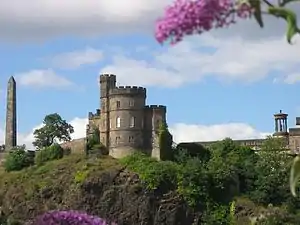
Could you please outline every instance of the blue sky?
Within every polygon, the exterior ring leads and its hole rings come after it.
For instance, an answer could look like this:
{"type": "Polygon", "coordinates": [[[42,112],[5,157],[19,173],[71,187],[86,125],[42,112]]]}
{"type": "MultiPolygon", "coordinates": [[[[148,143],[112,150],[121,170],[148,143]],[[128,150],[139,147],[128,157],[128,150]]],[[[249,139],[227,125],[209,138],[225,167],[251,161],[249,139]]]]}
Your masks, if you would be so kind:
{"type": "MultiPolygon", "coordinates": [[[[60,16],[52,25],[54,30],[49,37],[43,36],[37,38],[36,34],[43,31],[42,25],[43,17],[41,12],[39,23],[32,25],[30,14],[24,9],[23,16],[29,24],[28,29],[39,31],[30,33],[25,28],[21,29],[13,18],[6,17],[1,19],[11,22],[11,33],[0,34],[0,84],[3,106],[0,112],[1,128],[4,129],[6,83],[11,75],[15,76],[17,84],[18,130],[21,142],[30,143],[32,139],[32,129],[39,125],[46,114],[57,112],[67,120],[73,123],[76,133],[75,137],[83,136],[87,113],[99,107],[99,89],[97,80],[100,73],[115,73],[120,85],[136,85],[148,87],[148,104],[162,104],[168,106],[168,123],[177,140],[212,140],[230,136],[234,138],[251,138],[260,137],[273,131],[273,114],[281,109],[289,114],[289,127],[294,126],[296,118],[300,113],[297,97],[300,89],[297,56],[300,57],[300,45],[289,46],[280,34],[269,32],[271,36],[244,38],[238,27],[232,30],[189,38],[177,46],[161,46],[155,41],[151,31],[154,22],[150,19],[142,22],[136,17],[131,18],[124,25],[122,20],[109,21],[99,25],[99,31],[93,34],[93,38],[83,35],[78,24],[77,31],[68,30],[69,21],[60,21],[67,28],[61,32],[59,24],[60,16]],[[127,26],[126,32],[109,31],[109,23],[115,26],[127,26]],[[103,26],[106,30],[104,35],[101,31],[103,26]]],[[[129,12],[139,14],[145,9],[135,1],[128,1],[136,6],[129,12]]],[[[161,11],[162,5],[156,1],[149,7],[150,13],[161,11]]],[[[0,30],[9,30],[0,21],[0,30]]],[[[77,0],[78,4],[82,7],[87,3],[77,0]]],[[[7,10],[14,6],[7,3],[7,10]]],[[[123,19],[127,14],[117,15],[123,19]]],[[[49,20],[43,22],[49,26],[49,20]]],[[[38,3],[32,0],[33,5],[38,3]]],[[[49,14],[53,13],[50,9],[49,14]]]]}

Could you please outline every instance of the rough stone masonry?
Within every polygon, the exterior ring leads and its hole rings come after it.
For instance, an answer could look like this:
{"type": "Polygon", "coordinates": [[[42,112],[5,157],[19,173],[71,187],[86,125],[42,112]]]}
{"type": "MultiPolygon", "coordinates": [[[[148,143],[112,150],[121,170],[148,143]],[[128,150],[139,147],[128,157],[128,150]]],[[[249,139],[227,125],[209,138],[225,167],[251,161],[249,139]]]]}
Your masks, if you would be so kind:
{"type": "Polygon", "coordinates": [[[17,145],[17,115],[16,110],[17,112],[16,105],[16,82],[13,76],[11,76],[8,82],[7,91],[7,99],[6,118],[6,122],[5,143],[5,150],[10,150],[17,145]]]}

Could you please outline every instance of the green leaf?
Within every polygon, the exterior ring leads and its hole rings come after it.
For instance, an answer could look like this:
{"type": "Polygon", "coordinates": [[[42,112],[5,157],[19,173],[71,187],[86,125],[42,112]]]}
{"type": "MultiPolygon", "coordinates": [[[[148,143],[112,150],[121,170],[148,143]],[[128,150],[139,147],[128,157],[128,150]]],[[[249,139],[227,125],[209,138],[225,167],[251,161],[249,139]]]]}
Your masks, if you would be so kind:
{"type": "Polygon", "coordinates": [[[299,31],[297,27],[297,20],[296,15],[292,17],[292,16],[287,17],[288,28],[287,31],[287,40],[291,45],[291,39],[292,39],[294,35],[296,35],[299,31]]]}
{"type": "Polygon", "coordinates": [[[292,168],[291,166],[290,181],[290,186],[291,194],[292,192],[293,196],[294,196],[298,195],[296,193],[296,187],[300,177],[300,158],[298,155],[293,161],[292,168]]]}
{"type": "Polygon", "coordinates": [[[295,12],[289,9],[281,7],[269,7],[268,12],[272,15],[285,19],[287,23],[287,31],[286,35],[288,43],[292,44],[291,43],[291,40],[295,34],[300,33],[300,31],[297,25],[297,16],[295,12]]]}
{"type": "Polygon", "coordinates": [[[262,13],[261,8],[261,4],[260,0],[250,0],[249,2],[251,7],[254,9],[254,16],[256,20],[260,26],[262,29],[264,25],[263,26],[262,13]]]}

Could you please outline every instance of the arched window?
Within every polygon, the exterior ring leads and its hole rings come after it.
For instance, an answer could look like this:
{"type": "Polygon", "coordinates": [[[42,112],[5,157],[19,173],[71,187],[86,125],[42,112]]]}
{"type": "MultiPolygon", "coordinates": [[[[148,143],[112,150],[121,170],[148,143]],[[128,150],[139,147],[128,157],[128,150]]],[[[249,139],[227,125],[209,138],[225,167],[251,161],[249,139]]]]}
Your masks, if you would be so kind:
{"type": "Polygon", "coordinates": [[[116,119],[116,127],[119,128],[121,127],[121,119],[122,118],[118,117],[116,119]]]}
{"type": "Polygon", "coordinates": [[[130,120],[130,128],[136,127],[135,126],[135,122],[136,118],[135,117],[131,117],[130,120]]]}

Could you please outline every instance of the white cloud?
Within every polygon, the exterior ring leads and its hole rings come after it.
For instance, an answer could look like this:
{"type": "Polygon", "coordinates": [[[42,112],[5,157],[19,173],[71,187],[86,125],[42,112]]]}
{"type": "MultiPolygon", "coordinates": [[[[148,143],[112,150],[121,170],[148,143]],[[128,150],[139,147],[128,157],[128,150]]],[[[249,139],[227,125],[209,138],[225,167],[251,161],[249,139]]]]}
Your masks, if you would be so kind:
{"type": "Polygon", "coordinates": [[[270,134],[270,133],[258,131],[253,127],[247,124],[243,123],[232,123],[224,124],[206,125],[186,124],[182,123],[178,123],[173,126],[170,126],[170,132],[173,134],[175,143],[186,142],[199,141],[210,141],[221,140],[227,137],[229,137],[235,140],[241,139],[264,138],[270,134]]]}
{"type": "MultiPolygon", "coordinates": [[[[71,36],[69,35],[98,37],[103,35],[139,32],[143,32],[152,33],[154,22],[157,18],[162,15],[164,7],[174,0],[125,0],[121,1],[117,0],[104,1],[98,0],[66,0],[62,1],[58,0],[42,0],[30,0],[26,1],[20,0],[1,1],[0,14],[0,39],[8,41],[26,41],[41,40],[61,36],[71,36]]],[[[218,36],[226,36],[230,37],[237,35],[247,39],[255,39],[263,37],[277,36],[282,34],[286,29],[284,21],[271,16],[265,16],[265,28],[261,30],[254,19],[243,21],[238,21],[238,23],[229,27],[229,29],[222,29],[214,31],[218,36]]],[[[298,12],[299,4],[295,3],[290,6],[298,12]]]]}
{"type": "MultiPolygon", "coordinates": [[[[220,124],[208,125],[192,124],[176,123],[178,124],[171,125],[169,129],[173,136],[176,143],[184,142],[203,141],[209,141],[220,140],[229,137],[233,139],[244,139],[259,138],[263,138],[270,134],[270,133],[259,131],[253,127],[245,123],[234,123],[220,124]]],[[[74,139],[85,137],[86,131],[87,118],[79,118],[77,117],[68,122],[74,127],[75,132],[70,136],[74,139]]],[[[33,149],[32,142],[34,140],[33,133],[34,130],[41,127],[43,125],[38,125],[29,132],[24,134],[18,134],[18,144],[25,144],[29,149],[33,149]]],[[[4,143],[4,133],[3,129],[0,129],[0,143],[4,143]]]]}
{"type": "Polygon", "coordinates": [[[32,86],[37,88],[52,87],[60,87],[60,88],[64,87],[68,87],[74,85],[72,82],[65,78],[57,74],[53,71],[53,70],[50,69],[46,70],[33,70],[23,73],[16,74],[15,76],[19,84],[25,86],[32,86]]]}
{"type": "Polygon", "coordinates": [[[171,2],[171,0],[125,0],[121,1],[117,0],[104,1],[98,0],[43,0],[42,3],[38,0],[30,0],[26,2],[19,0],[13,0],[11,1],[5,1],[1,2],[0,13],[0,39],[8,41],[32,40],[47,39],[57,36],[68,36],[72,35],[83,36],[102,36],[111,33],[130,33],[136,31],[151,31],[153,28],[153,24],[158,15],[160,15],[166,3],[171,2]]]}
{"type": "Polygon", "coordinates": [[[69,122],[74,128],[74,133],[70,136],[74,139],[76,139],[81,138],[86,136],[86,126],[88,123],[88,119],[86,118],[79,118],[77,117],[73,119],[69,122]]]}
{"type": "Polygon", "coordinates": [[[111,64],[101,69],[100,73],[112,73],[118,75],[118,81],[126,86],[130,84],[154,86],[175,87],[201,80],[207,77],[214,77],[223,81],[238,81],[253,82],[261,80],[265,78],[273,72],[279,72],[281,77],[287,74],[292,74],[296,72],[300,65],[298,58],[300,57],[300,37],[294,39],[295,43],[293,45],[289,45],[284,38],[276,38],[261,40],[246,41],[238,37],[224,38],[221,40],[210,34],[206,34],[199,38],[195,37],[189,39],[179,44],[164,51],[160,50],[152,53],[149,49],[151,59],[147,61],[139,58],[140,56],[134,57],[130,54],[124,54],[120,53],[114,56],[111,64]]]}
{"type": "Polygon", "coordinates": [[[57,67],[65,69],[76,69],[84,65],[88,65],[93,64],[99,62],[103,57],[103,52],[99,50],[88,47],[82,50],[81,50],[58,54],[58,55],[54,56],[51,61],[54,67],[57,67]]]}

